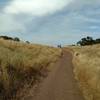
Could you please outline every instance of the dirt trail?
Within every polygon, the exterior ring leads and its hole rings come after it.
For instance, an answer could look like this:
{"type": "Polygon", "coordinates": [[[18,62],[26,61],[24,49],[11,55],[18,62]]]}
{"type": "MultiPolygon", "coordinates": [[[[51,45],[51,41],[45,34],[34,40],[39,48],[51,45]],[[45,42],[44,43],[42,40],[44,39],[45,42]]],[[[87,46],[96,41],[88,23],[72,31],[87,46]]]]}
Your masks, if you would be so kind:
{"type": "Polygon", "coordinates": [[[54,69],[50,72],[47,78],[45,79],[44,80],[40,85],[38,91],[35,91],[35,95],[33,95],[34,93],[33,89],[30,90],[29,95],[23,98],[22,100],[84,100],[84,99],[78,87],[77,81],[74,78],[73,72],[72,57],[71,53],[70,53],[67,51],[63,50],[63,55],[61,59],[54,65],[54,69]]]}

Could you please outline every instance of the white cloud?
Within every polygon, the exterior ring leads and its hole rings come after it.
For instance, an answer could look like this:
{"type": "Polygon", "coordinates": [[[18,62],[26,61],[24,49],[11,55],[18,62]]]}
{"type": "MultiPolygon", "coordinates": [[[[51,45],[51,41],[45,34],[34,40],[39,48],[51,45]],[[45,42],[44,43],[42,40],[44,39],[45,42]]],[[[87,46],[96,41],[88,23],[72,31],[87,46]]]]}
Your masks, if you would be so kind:
{"type": "Polygon", "coordinates": [[[22,23],[20,23],[15,19],[16,18],[8,14],[4,14],[0,13],[0,32],[16,32],[14,31],[18,32],[22,32],[20,31],[25,30],[24,25],[23,27],[22,23]]]}
{"type": "Polygon", "coordinates": [[[1,9],[0,16],[0,33],[2,33],[13,36],[18,36],[24,39],[24,40],[28,40],[34,42],[34,43],[53,44],[66,43],[70,44],[73,43],[74,40],[75,42],[81,38],[87,36],[87,35],[95,37],[100,36],[99,31],[100,31],[99,26],[100,21],[99,20],[99,13],[100,9],[97,9],[97,4],[100,5],[100,2],[97,0],[88,0],[90,1],[84,0],[10,0],[10,2],[5,6],[1,9]],[[52,14],[56,12],[57,11],[59,11],[62,10],[62,12],[57,14],[48,16],[50,14],[52,14]],[[89,4],[88,7],[85,5],[89,4]],[[95,7],[93,6],[96,6],[96,9],[94,9],[95,7]],[[65,10],[64,8],[65,6],[65,10]],[[95,34],[96,32],[96,36],[95,34]]]}
{"type": "Polygon", "coordinates": [[[13,0],[4,10],[6,13],[17,14],[23,13],[30,14],[37,16],[40,16],[50,13],[50,14],[62,9],[63,8],[68,5],[68,4],[72,1],[74,0],[13,0]]]}

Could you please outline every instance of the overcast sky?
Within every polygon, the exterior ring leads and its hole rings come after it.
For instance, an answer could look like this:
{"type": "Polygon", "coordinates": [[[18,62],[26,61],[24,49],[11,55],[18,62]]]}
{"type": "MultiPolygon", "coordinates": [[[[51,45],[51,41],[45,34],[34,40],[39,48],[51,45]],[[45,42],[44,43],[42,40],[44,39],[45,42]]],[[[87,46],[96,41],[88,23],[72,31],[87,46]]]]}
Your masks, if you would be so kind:
{"type": "Polygon", "coordinates": [[[26,40],[30,41],[34,43],[38,43],[47,44],[53,45],[60,44],[60,43],[65,45],[68,44],[72,44],[76,42],[81,38],[87,36],[92,36],[95,38],[100,38],[100,0],[0,0],[0,35],[6,35],[16,37],[16,36],[24,40],[26,40]]]}

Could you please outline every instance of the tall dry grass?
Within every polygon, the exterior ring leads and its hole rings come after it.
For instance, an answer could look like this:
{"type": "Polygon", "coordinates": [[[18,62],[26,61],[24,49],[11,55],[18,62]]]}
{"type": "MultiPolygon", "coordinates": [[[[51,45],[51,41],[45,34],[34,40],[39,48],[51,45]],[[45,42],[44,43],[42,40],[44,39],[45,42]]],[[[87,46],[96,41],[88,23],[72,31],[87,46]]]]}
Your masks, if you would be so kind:
{"type": "Polygon", "coordinates": [[[81,88],[86,99],[87,100],[100,100],[100,44],[96,45],[88,46],[81,47],[77,46],[78,47],[74,46],[76,47],[71,47],[74,51],[74,57],[73,62],[75,66],[74,69],[75,75],[77,80],[79,81],[80,85],[81,88]]]}
{"type": "Polygon", "coordinates": [[[32,84],[30,83],[33,82],[39,78],[43,73],[42,71],[48,69],[49,65],[57,60],[61,54],[61,50],[56,48],[45,46],[37,45],[22,43],[11,41],[7,41],[0,39],[0,100],[7,100],[11,95],[16,94],[16,91],[26,83],[32,84]]]}

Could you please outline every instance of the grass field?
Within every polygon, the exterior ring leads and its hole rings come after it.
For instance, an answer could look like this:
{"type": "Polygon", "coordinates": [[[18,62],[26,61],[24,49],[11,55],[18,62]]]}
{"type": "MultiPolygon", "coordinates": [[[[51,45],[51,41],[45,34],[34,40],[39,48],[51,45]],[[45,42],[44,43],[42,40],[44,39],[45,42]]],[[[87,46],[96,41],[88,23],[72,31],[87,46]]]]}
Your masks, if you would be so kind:
{"type": "Polygon", "coordinates": [[[87,100],[100,100],[100,45],[98,44],[99,45],[85,46],[84,47],[76,46],[70,47],[73,49],[74,53],[74,57],[73,62],[75,67],[74,68],[75,75],[77,80],[79,81],[80,85],[81,88],[86,99],[87,100]]]}
{"type": "Polygon", "coordinates": [[[44,70],[45,70],[49,69],[49,65],[57,61],[57,60],[61,55],[61,49],[54,48],[52,47],[37,45],[23,43],[19,42],[9,41],[1,39],[0,40],[0,100],[5,99],[9,97],[13,94],[15,93],[16,95],[16,91],[21,87],[26,84],[26,83],[31,84],[31,82],[35,82],[35,80],[38,80],[38,77],[42,76],[44,70]]]}

